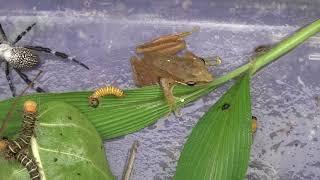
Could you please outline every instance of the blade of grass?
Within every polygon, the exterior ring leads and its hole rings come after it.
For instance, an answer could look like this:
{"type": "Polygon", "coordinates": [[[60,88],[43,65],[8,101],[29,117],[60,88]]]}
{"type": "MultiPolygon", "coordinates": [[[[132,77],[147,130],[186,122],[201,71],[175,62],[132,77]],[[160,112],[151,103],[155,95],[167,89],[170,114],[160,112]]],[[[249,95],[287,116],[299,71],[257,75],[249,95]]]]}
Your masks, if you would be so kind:
{"type": "Polygon", "coordinates": [[[250,88],[250,74],[246,72],[246,75],[228,90],[219,100],[215,105],[210,108],[208,112],[204,115],[193,129],[183,150],[178,163],[176,174],[174,179],[178,180],[193,179],[229,179],[238,180],[243,179],[247,169],[252,138],[251,137],[251,113],[250,88]]]}

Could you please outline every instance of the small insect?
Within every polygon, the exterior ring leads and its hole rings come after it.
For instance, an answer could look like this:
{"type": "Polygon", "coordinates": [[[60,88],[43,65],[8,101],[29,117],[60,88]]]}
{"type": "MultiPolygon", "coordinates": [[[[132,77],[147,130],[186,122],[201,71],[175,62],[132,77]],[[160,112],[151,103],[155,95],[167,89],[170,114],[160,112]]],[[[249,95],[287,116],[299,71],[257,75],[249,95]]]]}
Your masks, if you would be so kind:
{"type": "MultiPolygon", "coordinates": [[[[15,89],[10,76],[10,67],[12,67],[18,74],[27,84],[31,84],[32,82],[27,75],[21,72],[21,70],[27,70],[36,67],[40,63],[40,59],[37,54],[34,53],[34,51],[49,53],[61,58],[70,60],[78,64],[87,69],[89,69],[87,66],[74,58],[64,53],[52,50],[48,48],[39,46],[15,46],[15,44],[21,40],[23,36],[24,36],[37,24],[33,22],[33,24],[27,27],[26,30],[21,33],[16,38],[13,42],[9,41],[0,23],[0,62],[5,62],[5,75],[9,85],[11,91],[13,96],[15,96],[15,89]]],[[[36,92],[46,92],[42,88],[36,87],[36,92]]]]}
{"type": "Polygon", "coordinates": [[[31,179],[32,180],[40,180],[40,176],[39,169],[37,164],[33,158],[29,157],[29,155],[23,152],[20,152],[15,155],[15,159],[22,165],[26,168],[28,172],[31,179]]]}
{"type": "Polygon", "coordinates": [[[34,129],[37,118],[37,106],[36,102],[32,101],[27,101],[24,103],[24,107],[23,120],[21,132],[17,138],[10,143],[9,143],[8,147],[9,151],[8,153],[13,154],[15,154],[29,145],[31,138],[34,133],[34,129]]]}
{"type": "Polygon", "coordinates": [[[254,51],[256,55],[260,55],[266,52],[272,48],[272,45],[261,45],[257,47],[254,49],[254,51]]]}
{"type": "Polygon", "coordinates": [[[112,86],[107,86],[105,87],[99,88],[94,91],[92,95],[88,97],[89,104],[90,106],[96,108],[99,104],[99,98],[108,95],[113,95],[117,97],[123,97],[124,95],[124,91],[116,87],[112,86]]]}
{"type": "Polygon", "coordinates": [[[222,110],[227,110],[230,106],[230,104],[226,103],[224,105],[223,103],[222,110]]]}
{"type": "Polygon", "coordinates": [[[257,117],[253,116],[252,117],[252,133],[254,134],[256,132],[257,128],[257,119],[258,121],[257,117]]]}

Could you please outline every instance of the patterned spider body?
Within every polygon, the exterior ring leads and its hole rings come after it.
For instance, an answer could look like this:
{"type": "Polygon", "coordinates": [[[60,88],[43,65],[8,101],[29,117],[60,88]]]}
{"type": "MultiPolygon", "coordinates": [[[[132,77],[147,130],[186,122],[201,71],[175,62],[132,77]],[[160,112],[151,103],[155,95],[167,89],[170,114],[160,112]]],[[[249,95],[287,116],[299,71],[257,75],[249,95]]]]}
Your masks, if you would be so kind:
{"type": "Polygon", "coordinates": [[[15,96],[14,86],[11,79],[10,74],[10,67],[12,67],[25,82],[33,87],[38,92],[44,92],[46,91],[39,87],[34,87],[32,82],[27,75],[21,72],[21,70],[27,70],[37,66],[40,62],[40,58],[34,53],[35,51],[49,53],[55,56],[59,57],[63,59],[69,60],[89,70],[89,67],[72,57],[62,52],[56,51],[46,47],[25,45],[27,46],[15,46],[15,44],[21,40],[23,36],[24,36],[34,27],[36,23],[34,23],[29,26],[21,33],[19,34],[13,42],[9,41],[0,23],[0,63],[3,62],[5,63],[5,72],[6,78],[9,84],[9,86],[13,96],[15,96]]]}
{"type": "Polygon", "coordinates": [[[35,54],[30,50],[26,48],[22,47],[13,47],[8,44],[0,44],[0,56],[1,58],[9,63],[9,65],[16,69],[20,70],[24,70],[32,68],[37,66],[40,62],[39,56],[35,54]]]}

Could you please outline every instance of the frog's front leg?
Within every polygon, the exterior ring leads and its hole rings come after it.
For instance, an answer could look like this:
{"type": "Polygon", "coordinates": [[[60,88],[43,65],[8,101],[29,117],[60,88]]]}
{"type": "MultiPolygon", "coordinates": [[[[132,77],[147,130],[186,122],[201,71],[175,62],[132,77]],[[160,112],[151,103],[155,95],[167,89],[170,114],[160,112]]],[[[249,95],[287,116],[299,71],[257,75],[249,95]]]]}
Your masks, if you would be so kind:
{"type": "Polygon", "coordinates": [[[174,97],[173,92],[173,88],[176,83],[176,81],[171,78],[160,78],[160,84],[164,92],[164,95],[169,106],[170,110],[170,112],[175,110],[176,106],[176,97],[174,97]]]}

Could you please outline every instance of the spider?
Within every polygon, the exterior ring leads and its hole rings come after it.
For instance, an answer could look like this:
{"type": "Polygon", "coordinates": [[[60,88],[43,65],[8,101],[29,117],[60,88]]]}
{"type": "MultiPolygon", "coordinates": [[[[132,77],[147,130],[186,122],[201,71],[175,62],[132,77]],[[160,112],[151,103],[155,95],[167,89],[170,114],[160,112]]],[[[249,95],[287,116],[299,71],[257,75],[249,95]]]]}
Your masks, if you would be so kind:
{"type": "MultiPolygon", "coordinates": [[[[13,42],[9,41],[0,23],[0,63],[3,62],[5,63],[5,75],[9,85],[11,91],[13,96],[16,96],[15,92],[15,88],[10,77],[10,67],[17,72],[17,73],[23,80],[27,84],[33,86],[32,82],[27,75],[20,71],[23,70],[27,70],[36,67],[40,63],[40,59],[37,54],[34,53],[34,51],[49,53],[54,55],[63,59],[68,59],[78,64],[87,69],[90,69],[86,65],[80,62],[74,58],[62,52],[55,51],[50,49],[50,48],[38,46],[28,46],[30,45],[22,46],[15,46],[16,43],[22,39],[22,37],[26,35],[36,24],[35,22],[29,26],[21,33],[17,36],[13,42]]],[[[40,87],[35,87],[36,92],[46,92],[40,87]]]]}

